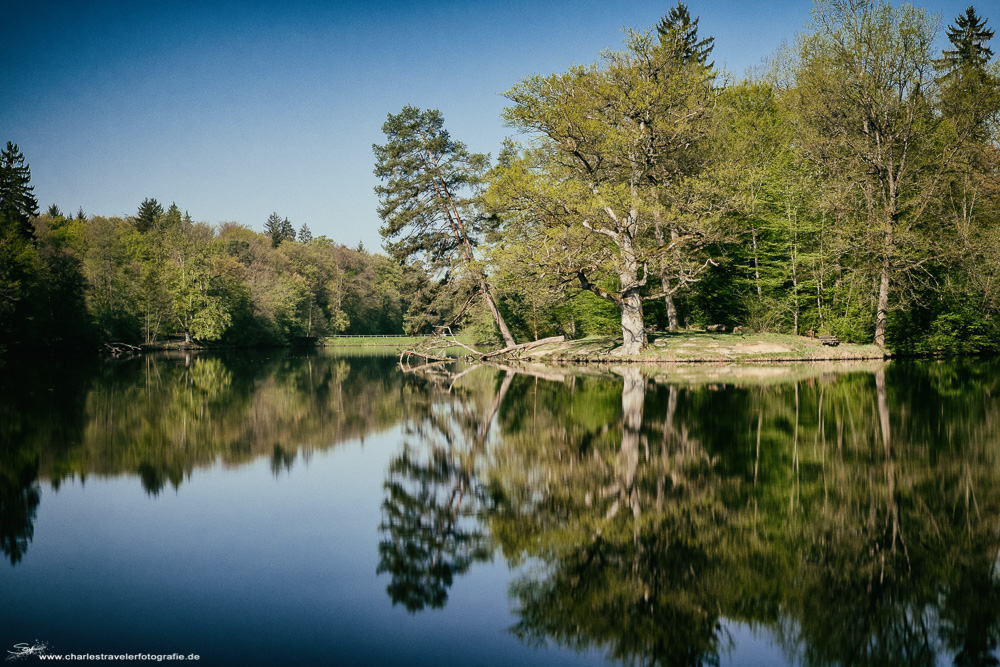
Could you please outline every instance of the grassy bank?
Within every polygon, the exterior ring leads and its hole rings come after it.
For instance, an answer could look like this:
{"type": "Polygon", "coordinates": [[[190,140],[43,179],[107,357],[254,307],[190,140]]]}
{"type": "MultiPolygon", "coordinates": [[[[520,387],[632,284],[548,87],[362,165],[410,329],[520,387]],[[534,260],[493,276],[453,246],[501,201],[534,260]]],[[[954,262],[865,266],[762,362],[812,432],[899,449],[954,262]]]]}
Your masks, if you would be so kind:
{"type": "Polygon", "coordinates": [[[649,347],[637,356],[623,357],[615,354],[622,340],[609,337],[594,337],[546,345],[528,352],[524,356],[536,361],[589,362],[599,361],[606,362],[624,361],[646,363],[673,362],[743,362],[857,360],[883,359],[890,355],[878,346],[841,343],[835,346],[825,345],[819,339],[785,334],[742,334],[684,331],[686,332],[651,334],[649,347]]]}

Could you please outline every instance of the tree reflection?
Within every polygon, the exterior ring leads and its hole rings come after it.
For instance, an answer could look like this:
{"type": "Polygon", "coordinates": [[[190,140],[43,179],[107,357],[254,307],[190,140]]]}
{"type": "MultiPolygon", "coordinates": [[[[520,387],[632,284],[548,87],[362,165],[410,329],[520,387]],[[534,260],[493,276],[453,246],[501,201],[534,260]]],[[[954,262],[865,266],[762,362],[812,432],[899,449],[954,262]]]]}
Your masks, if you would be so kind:
{"type": "MultiPolygon", "coordinates": [[[[589,378],[517,391],[501,416],[503,435],[486,478],[495,505],[488,518],[491,533],[511,563],[538,562],[510,587],[519,620],[511,630],[528,643],[554,642],[580,650],[602,647],[616,662],[671,665],[717,664],[729,644],[724,628],[731,620],[770,630],[788,654],[806,664],[937,664],[947,654],[959,665],[995,665],[1000,627],[1000,444],[997,409],[991,402],[935,392],[934,367],[900,366],[847,375],[809,378],[788,384],[748,384],[742,387],[654,385],[635,367],[616,370],[617,378],[589,378]],[[612,383],[619,385],[619,412],[609,416],[612,383]],[[593,414],[605,415],[604,427],[589,420],[593,414]]],[[[995,370],[969,379],[969,392],[992,396],[999,384],[995,370]]]]}
{"type": "Polygon", "coordinates": [[[7,363],[0,373],[0,549],[13,566],[23,561],[34,534],[34,523],[41,496],[39,480],[43,469],[43,453],[48,443],[55,443],[55,447],[63,449],[79,430],[84,419],[80,395],[91,370],[86,362],[61,360],[49,366],[33,362],[29,365],[7,363]],[[45,417],[36,418],[41,411],[45,417]]]}
{"type": "Polygon", "coordinates": [[[0,451],[0,548],[12,565],[18,564],[23,558],[34,535],[34,522],[41,495],[37,479],[39,464],[37,457],[23,451],[0,451]]]}
{"type": "MultiPolygon", "coordinates": [[[[524,641],[539,645],[551,640],[578,650],[603,646],[616,661],[677,665],[717,664],[723,636],[716,596],[720,572],[716,545],[722,509],[703,484],[713,465],[683,424],[675,423],[677,388],[672,388],[671,407],[653,429],[643,427],[647,379],[635,366],[615,370],[621,381],[616,409],[609,409],[615,392],[607,392],[608,379],[585,383],[598,389],[589,398],[576,386],[565,399],[573,406],[562,417],[582,417],[581,423],[560,426],[558,413],[537,417],[533,439],[505,432],[504,462],[491,482],[498,505],[490,520],[495,533],[510,538],[524,525],[523,534],[501,544],[506,554],[515,561],[525,556],[543,561],[544,567],[517,580],[511,587],[519,620],[511,630],[524,641]],[[591,414],[614,414],[608,428],[586,428],[591,414]],[[534,482],[529,490],[509,484],[527,472],[534,482]],[[572,434],[586,432],[587,448],[580,448],[572,434]],[[548,474],[530,474],[544,460],[548,474]],[[659,452],[650,444],[659,441],[659,452]]],[[[567,387],[545,387],[559,395],[567,387]]],[[[562,401],[543,399],[542,404],[555,406],[562,401]]]]}
{"type": "Polygon", "coordinates": [[[482,454],[494,417],[510,386],[512,376],[506,375],[491,397],[488,378],[476,397],[469,390],[455,389],[454,378],[442,383],[437,367],[421,398],[410,399],[404,428],[408,436],[417,438],[417,444],[405,443],[402,452],[391,461],[385,486],[387,497],[383,503],[382,540],[379,545],[378,575],[387,572],[392,576],[387,591],[394,604],[403,604],[409,612],[443,607],[455,577],[466,572],[474,562],[488,559],[491,552],[489,540],[478,524],[478,515],[481,504],[475,470],[477,460],[482,454]],[[461,400],[453,400],[452,391],[462,392],[461,400]]]}

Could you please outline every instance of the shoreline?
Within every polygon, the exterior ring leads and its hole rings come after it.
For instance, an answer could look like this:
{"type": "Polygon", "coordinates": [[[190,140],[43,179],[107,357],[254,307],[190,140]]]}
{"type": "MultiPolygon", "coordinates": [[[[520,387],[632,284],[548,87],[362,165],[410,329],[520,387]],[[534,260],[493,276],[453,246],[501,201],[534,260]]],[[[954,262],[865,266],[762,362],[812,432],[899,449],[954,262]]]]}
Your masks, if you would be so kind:
{"type": "MultiPolygon", "coordinates": [[[[781,334],[726,333],[699,331],[650,334],[648,347],[638,355],[616,355],[622,340],[611,336],[594,336],[581,339],[544,343],[525,350],[514,350],[502,359],[554,365],[592,364],[607,365],[641,364],[658,365],[689,364],[722,364],[763,365],[779,363],[864,361],[881,361],[905,359],[933,359],[996,356],[992,353],[939,351],[931,354],[898,353],[869,344],[863,345],[842,342],[834,346],[824,344],[819,338],[781,334]]],[[[247,349],[283,349],[302,350],[339,349],[352,350],[365,349],[398,354],[414,343],[416,337],[358,337],[334,343],[327,338],[305,342],[251,346],[175,341],[164,341],[138,346],[128,345],[116,350],[114,342],[93,348],[94,357],[118,358],[153,352],[208,352],[247,349]]],[[[460,358],[473,348],[456,345],[448,349],[448,356],[460,358]]],[[[48,352],[86,353],[85,348],[44,348],[48,352]]],[[[43,348],[27,346],[20,349],[40,352],[43,348]]]]}
{"type": "Polygon", "coordinates": [[[653,334],[646,350],[638,355],[623,356],[615,354],[621,340],[609,337],[597,337],[543,345],[525,353],[519,358],[536,362],[594,363],[631,364],[721,363],[758,364],[800,362],[881,361],[897,357],[889,351],[876,346],[841,343],[834,345],[824,344],[820,339],[788,334],[741,334],[686,331],[688,332],[653,334]]]}

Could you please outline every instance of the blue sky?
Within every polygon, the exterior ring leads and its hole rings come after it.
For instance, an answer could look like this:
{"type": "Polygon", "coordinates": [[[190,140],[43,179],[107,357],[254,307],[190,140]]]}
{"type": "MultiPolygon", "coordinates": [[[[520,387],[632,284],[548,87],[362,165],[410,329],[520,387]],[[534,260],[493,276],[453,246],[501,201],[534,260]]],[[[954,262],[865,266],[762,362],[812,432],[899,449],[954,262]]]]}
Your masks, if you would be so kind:
{"type": "MultiPolygon", "coordinates": [[[[382,141],[381,124],[406,104],[442,110],[450,133],[477,151],[496,154],[510,130],[501,124],[502,92],[525,76],[563,71],[572,65],[597,61],[601,50],[621,46],[624,27],[649,28],[673,6],[675,0],[625,2],[586,0],[479,2],[381,2],[85,0],[0,0],[4,39],[0,41],[0,142],[16,142],[30,165],[36,195],[43,210],[55,202],[63,211],[102,215],[132,215],[146,196],[188,211],[194,219],[214,224],[234,220],[260,231],[271,211],[349,246],[380,247],[371,145],[382,141]]],[[[687,3],[692,15],[700,16],[699,33],[715,37],[714,61],[738,77],[804,28],[810,17],[811,0],[777,0],[763,3],[696,0],[687,3]]],[[[947,24],[965,9],[968,0],[923,5],[947,24]]],[[[997,26],[989,6],[978,11],[997,26]]]]}

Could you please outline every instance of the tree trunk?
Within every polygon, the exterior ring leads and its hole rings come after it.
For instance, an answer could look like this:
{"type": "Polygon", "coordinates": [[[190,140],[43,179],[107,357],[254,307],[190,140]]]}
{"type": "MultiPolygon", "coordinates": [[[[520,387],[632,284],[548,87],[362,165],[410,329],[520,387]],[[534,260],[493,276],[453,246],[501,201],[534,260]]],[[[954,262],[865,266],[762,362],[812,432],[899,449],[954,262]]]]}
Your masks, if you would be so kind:
{"type": "MultiPolygon", "coordinates": [[[[453,198],[446,179],[442,174],[436,158],[428,150],[428,163],[433,166],[437,176],[433,183],[433,187],[439,196],[443,196],[448,203],[445,212],[457,241],[463,246],[467,262],[471,265],[475,260],[472,245],[465,228],[460,211],[453,198]]],[[[491,294],[484,274],[480,272],[477,277],[483,297],[499,329],[506,348],[516,344],[491,294]]]]}
{"type": "Polygon", "coordinates": [[[647,345],[647,340],[644,327],[642,304],[642,299],[638,287],[634,287],[625,292],[619,305],[621,313],[621,325],[623,337],[623,345],[619,352],[622,356],[630,356],[639,354],[647,345]]]}
{"type": "MultiPolygon", "coordinates": [[[[671,294],[667,293],[664,298],[666,306],[669,326],[670,331],[675,332],[679,330],[679,323],[677,311],[674,301],[671,294]]],[[[664,284],[668,281],[664,280],[664,284]]]]}
{"type": "MultiPolygon", "coordinates": [[[[616,353],[623,356],[637,355],[647,344],[643,314],[643,300],[640,292],[646,278],[639,282],[639,265],[635,252],[633,237],[627,233],[623,233],[615,240],[621,252],[621,263],[618,270],[621,293],[620,298],[615,300],[620,310],[623,345],[616,353]]],[[[637,217],[633,211],[632,218],[637,217]]]]}
{"type": "MultiPolygon", "coordinates": [[[[668,330],[674,332],[679,330],[679,322],[676,307],[672,296],[673,292],[670,287],[670,279],[668,276],[669,271],[661,256],[660,263],[660,271],[661,283],[668,319],[668,330]]],[[[665,244],[665,239],[659,214],[656,214],[654,231],[658,247],[663,247],[665,244]]],[[[672,241],[676,240],[678,236],[676,228],[672,228],[671,233],[672,241]]],[[[675,249],[674,255],[679,264],[679,254],[675,249]]]]}
{"type": "Polygon", "coordinates": [[[509,347],[517,345],[503,318],[490,292],[489,287],[484,276],[480,274],[479,279],[480,288],[484,299],[499,329],[504,342],[504,347],[509,347]]]}
{"type": "Polygon", "coordinates": [[[799,302],[797,272],[797,231],[794,226],[791,205],[786,207],[789,229],[790,261],[793,301],[793,331],[794,335],[799,335],[799,302]]]}
{"type": "Polygon", "coordinates": [[[755,283],[758,299],[762,298],[762,290],[760,277],[758,243],[756,225],[751,224],[751,231],[752,249],[754,269],[755,283]]]}
{"type": "Polygon", "coordinates": [[[885,347],[885,335],[889,296],[889,270],[888,261],[885,261],[882,266],[880,280],[877,305],[875,333],[873,343],[880,347],[885,347]]]}

